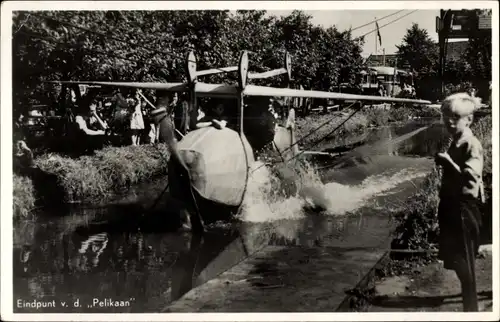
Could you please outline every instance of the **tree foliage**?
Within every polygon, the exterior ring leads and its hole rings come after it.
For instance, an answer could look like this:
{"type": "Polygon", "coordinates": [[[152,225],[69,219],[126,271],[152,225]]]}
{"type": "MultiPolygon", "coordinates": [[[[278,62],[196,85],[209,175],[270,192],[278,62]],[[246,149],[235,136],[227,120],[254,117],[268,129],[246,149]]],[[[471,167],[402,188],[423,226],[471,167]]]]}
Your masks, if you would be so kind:
{"type": "MultiPolygon", "coordinates": [[[[292,55],[292,87],[301,85],[307,89],[334,90],[339,82],[351,82],[363,63],[360,55],[362,43],[353,40],[349,32],[342,32],[333,27],[327,29],[311,24],[311,17],[300,11],[295,11],[288,15],[279,17],[267,15],[266,11],[260,10],[231,12],[230,11],[71,11],[15,12],[13,18],[13,89],[15,108],[20,110],[34,102],[49,104],[54,101],[59,89],[42,81],[51,80],[169,81],[183,81],[186,77],[184,69],[185,58],[189,50],[195,50],[199,69],[236,66],[241,50],[250,50],[250,70],[263,71],[282,67],[286,50],[292,55]]],[[[234,74],[206,76],[203,81],[211,82],[236,81],[234,74]]],[[[259,83],[284,86],[283,77],[259,83]]]]}
{"type": "Polygon", "coordinates": [[[427,31],[427,30],[419,28],[418,24],[414,23],[411,28],[408,29],[406,34],[404,37],[401,45],[397,46],[398,50],[398,60],[401,65],[407,63],[413,70],[418,71],[419,74],[433,74],[437,73],[437,66],[439,55],[438,45],[431,39],[427,31]]]}

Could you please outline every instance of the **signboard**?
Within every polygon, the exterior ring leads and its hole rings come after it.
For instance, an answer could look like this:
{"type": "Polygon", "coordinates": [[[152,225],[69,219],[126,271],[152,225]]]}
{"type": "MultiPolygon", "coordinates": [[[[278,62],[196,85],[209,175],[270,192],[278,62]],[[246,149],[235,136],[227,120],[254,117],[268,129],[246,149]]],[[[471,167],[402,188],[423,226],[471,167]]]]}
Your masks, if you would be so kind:
{"type": "Polygon", "coordinates": [[[449,26],[443,26],[449,28],[448,38],[469,38],[470,34],[475,30],[474,21],[474,16],[473,12],[466,10],[451,10],[445,13],[449,16],[444,20],[450,22],[449,26]]]}
{"type": "Polygon", "coordinates": [[[492,10],[441,10],[441,17],[436,17],[436,30],[438,33],[441,31],[445,32],[445,37],[450,39],[457,38],[469,38],[474,34],[478,33],[491,32],[491,18],[492,10]]]}
{"type": "Polygon", "coordinates": [[[481,30],[488,30],[488,31],[492,29],[492,23],[491,25],[492,15],[492,10],[481,10],[480,14],[479,12],[478,23],[478,29],[481,30]]]}

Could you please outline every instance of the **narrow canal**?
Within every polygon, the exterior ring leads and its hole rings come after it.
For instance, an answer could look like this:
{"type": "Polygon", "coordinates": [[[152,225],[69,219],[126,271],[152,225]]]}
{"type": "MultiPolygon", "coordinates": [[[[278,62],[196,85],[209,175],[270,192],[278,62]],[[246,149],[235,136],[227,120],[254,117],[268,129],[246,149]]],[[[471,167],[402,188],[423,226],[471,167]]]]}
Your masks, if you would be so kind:
{"type": "MultiPolygon", "coordinates": [[[[354,248],[367,252],[371,249],[384,248],[390,235],[391,219],[386,210],[414,193],[424,177],[433,168],[433,155],[443,146],[444,130],[439,124],[416,122],[403,125],[370,130],[343,143],[359,142],[353,150],[341,152],[335,158],[311,158],[311,171],[304,177],[307,194],[290,198],[275,198],[273,192],[274,186],[265,169],[256,172],[249,187],[249,195],[242,213],[234,223],[217,223],[200,243],[189,234],[170,231],[169,203],[166,196],[153,213],[144,216],[142,210],[153,202],[166,184],[161,180],[136,187],[119,201],[101,208],[69,207],[42,212],[36,222],[25,222],[14,228],[14,300],[47,302],[65,302],[67,307],[56,306],[38,309],[21,308],[14,302],[14,312],[97,312],[101,313],[124,312],[159,312],[191,289],[205,283],[268,246],[305,247],[316,250],[354,248]]],[[[321,148],[333,153],[339,152],[329,143],[321,148]]]]}

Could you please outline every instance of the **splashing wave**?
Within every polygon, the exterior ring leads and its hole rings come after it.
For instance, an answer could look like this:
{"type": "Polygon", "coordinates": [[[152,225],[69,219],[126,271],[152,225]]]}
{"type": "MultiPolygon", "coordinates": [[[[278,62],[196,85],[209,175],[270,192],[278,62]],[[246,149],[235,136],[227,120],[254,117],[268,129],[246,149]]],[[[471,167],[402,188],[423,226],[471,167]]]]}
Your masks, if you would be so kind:
{"type": "Polygon", "coordinates": [[[293,169],[279,169],[281,174],[288,173],[283,181],[283,175],[278,176],[276,171],[267,167],[259,167],[263,164],[258,162],[254,164],[253,169],[257,169],[250,177],[240,219],[247,222],[266,222],[287,219],[299,219],[305,217],[305,209],[313,209],[327,215],[338,216],[347,214],[363,206],[371,199],[386,193],[400,184],[426,175],[425,171],[409,168],[393,173],[385,173],[368,177],[358,185],[345,185],[334,182],[323,184],[320,179],[318,173],[307,163],[293,169]],[[294,193],[286,195],[286,185],[290,185],[290,180],[295,187],[294,193]]]}

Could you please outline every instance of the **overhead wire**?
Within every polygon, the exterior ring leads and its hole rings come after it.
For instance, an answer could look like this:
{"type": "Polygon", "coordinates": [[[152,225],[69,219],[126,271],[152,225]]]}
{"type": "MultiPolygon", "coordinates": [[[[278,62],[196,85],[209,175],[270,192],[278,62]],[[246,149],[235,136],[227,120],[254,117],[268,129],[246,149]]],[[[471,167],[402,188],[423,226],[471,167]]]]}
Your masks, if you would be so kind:
{"type": "Polygon", "coordinates": [[[374,23],[378,22],[387,18],[395,15],[405,10],[403,9],[390,14],[380,18],[378,18],[368,23],[350,29],[351,32],[355,30],[361,29],[362,28],[366,26],[368,26],[374,23]]]}
{"type": "Polygon", "coordinates": [[[357,38],[362,38],[372,33],[396,22],[418,11],[418,9],[417,9],[408,13],[393,20],[366,33],[360,36],[356,37],[357,38]]]}

